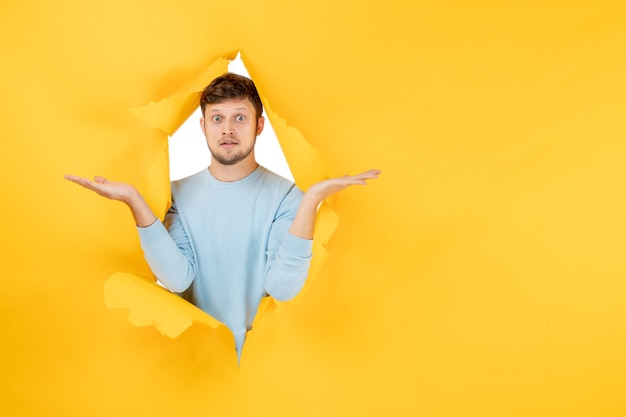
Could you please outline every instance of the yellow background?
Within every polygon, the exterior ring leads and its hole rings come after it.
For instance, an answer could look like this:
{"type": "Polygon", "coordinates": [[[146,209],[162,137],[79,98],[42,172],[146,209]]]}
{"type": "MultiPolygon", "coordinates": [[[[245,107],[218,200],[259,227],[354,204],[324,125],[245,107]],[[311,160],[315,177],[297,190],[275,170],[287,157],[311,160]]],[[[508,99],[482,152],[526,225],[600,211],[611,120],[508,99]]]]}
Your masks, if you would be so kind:
{"type": "Polygon", "coordinates": [[[620,1],[445,2],[325,0],[303,4],[287,0],[226,2],[189,0],[32,2],[4,2],[0,8],[2,175],[2,284],[0,314],[2,325],[0,410],[6,416],[408,415],[435,416],[622,416],[626,414],[625,192],[626,170],[626,9],[620,1]],[[63,180],[63,174],[103,175],[137,184],[155,207],[165,207],[167,171],[162,168],[167,137],[128,111],[181,92],[220,57],[231,57],[238,49],[270,108],[293,127],[321,154],[335,175],[379,167],[385,174],[367,187],[347,190],[331,202],[340,222],[327,246],[329,257],[299,300],[263,314],[248,338],[239,369],[228,331],[198,323],[173,340],[148,327],[129,326],[126,311],[105,308],[103,282],[120,271],[149,277],[130,215],[122,205],[106,201],[63,180]]]}

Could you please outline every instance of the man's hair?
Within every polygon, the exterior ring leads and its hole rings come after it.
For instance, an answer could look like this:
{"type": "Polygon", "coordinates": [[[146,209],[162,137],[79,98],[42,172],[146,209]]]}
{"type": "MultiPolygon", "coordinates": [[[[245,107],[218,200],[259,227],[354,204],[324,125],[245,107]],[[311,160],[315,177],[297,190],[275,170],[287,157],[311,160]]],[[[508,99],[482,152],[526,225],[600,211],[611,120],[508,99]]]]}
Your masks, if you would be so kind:
{"type": "Polygon", "coordinates": [[[257,119],[262,116],[263,110],[262,103],[254,83],[251,79],[234,73],[226,73],[216,78],[203,90],[200,100],[200,105],[203,117],[204,115],[206,106],[209,104],[219,103],[228,100],[238,100],[249,99],[255,109],[257,119]]]}

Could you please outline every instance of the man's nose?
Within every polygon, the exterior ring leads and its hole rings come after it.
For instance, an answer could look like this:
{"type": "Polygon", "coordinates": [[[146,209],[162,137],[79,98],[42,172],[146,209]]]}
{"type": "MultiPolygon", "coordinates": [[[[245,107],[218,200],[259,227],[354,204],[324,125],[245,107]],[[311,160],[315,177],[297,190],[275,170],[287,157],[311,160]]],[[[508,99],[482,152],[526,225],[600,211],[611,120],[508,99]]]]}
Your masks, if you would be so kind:
{"type": "Polygon", "coordinates": [[[227,120],[222,123],[222,134],[225,135],[232,135],[234,132],[232,127],[232,123],[229,121],[227,120]]]}

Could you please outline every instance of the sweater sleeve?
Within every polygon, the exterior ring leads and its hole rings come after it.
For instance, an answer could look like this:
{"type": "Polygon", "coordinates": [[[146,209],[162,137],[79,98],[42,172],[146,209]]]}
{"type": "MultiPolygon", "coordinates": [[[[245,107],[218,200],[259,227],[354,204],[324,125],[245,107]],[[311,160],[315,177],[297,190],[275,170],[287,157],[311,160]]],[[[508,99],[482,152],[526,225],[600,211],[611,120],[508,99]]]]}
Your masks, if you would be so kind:
{"type": "Polygon", "coordinates": [[[190,285],[195,277],[197,271],[195,254],[189,240],[187,233],[174,204],[167,213],[163,224],[159,220],[147,227],[137,227],[144,256],[152,271],[163,285],[171,291],[179,293],[185,291],[190,285]]]}
{"type": "Polygon", "coordinates": [[[302,288],[307,277],[312,256],[312,240],[300,238],[288,233],[302,198],[302,192],[294,186],[287,195],[281,204],[271,227],[267,251],[267,260],[264,279],[265,291],[270,295],[280,301],[287,301],[295,297],[302,288]]]}

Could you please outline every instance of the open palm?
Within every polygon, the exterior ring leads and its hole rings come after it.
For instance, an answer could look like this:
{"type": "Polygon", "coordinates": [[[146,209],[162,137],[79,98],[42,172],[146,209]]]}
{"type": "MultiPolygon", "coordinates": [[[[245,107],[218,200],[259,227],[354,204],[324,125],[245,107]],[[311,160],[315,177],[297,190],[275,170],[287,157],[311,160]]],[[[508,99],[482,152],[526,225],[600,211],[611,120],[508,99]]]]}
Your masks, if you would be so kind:
{"type": "Polygon", "coordinates": [[[102,196],[113,200],[117,200],[129,203],[136,192],[136,188],[127,183],[111,181],[103,177],[99,176],[94,177],[94,180],[72,175],[66,175],[65,178],[66,179],[93,191],[102,196]]]}
{"type": "Polygon", "coordinates": [[[366,185],[366,180],[377,178],[381,171],[373,169],[353,176],[347,175],[340,177],[328,179],[312,185],[306,192],[314,195],[319,202],[320,202],[331,195],[341,191],[350,186],[357,185],[366,185]]]}

